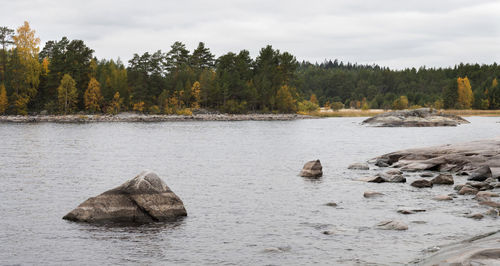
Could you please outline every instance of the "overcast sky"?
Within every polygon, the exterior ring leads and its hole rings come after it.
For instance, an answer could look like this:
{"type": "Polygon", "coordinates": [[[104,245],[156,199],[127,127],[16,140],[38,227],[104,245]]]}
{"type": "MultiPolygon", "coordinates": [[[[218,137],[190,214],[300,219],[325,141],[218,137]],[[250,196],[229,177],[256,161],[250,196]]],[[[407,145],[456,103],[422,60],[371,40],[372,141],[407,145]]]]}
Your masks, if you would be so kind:
{"type": "Polygon", "coordinates": [[[268,44],[281,51],[289,51],[301,61],[321,62],[326,59],[332,59],[400,68],[425,66],[432,67],[445,67],[461,63],[500,63],[500,1],[496,0],[349,0],[322,1],[312,0],[265,0],[243,1],[194,0],[172,1],[150,0],[123,0],[119,1],[91,0],[66,1],[60,0],[0,0],[0,26],[18,28],[26,19],[42,40],[42,47],[48,40],[60,40],[64,35],[71,39],[82,39],[95,53],[98,58],[129,60],[134,53],[152,52],[160,49],[167,52],[174,41],[182,41],[191,51],[202,40],[217,57],[230,51],[236,52],[247,48],[255,58],[260,49],[268,44]]]}

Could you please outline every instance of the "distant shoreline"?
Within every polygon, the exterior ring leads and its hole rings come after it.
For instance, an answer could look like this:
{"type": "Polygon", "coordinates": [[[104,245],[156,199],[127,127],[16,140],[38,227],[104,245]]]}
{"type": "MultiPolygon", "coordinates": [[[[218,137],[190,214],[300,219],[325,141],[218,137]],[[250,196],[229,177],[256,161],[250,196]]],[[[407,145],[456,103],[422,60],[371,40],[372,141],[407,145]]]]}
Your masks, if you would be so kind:
{"type": "Polygon", "coordinates": [[[29,115],[25,116],[17,115],[12,115],[0,116],[0,123],[41,123],[45,122],[58,123],[82,123],[105,122],[164,122],[187,121],[286,121],[308,119],[317,119],[318,117],[296,114],[197,114],[185,116],[183,115],[150,115],[130,113],[122,113],[117,115],[87,115],[83,114],[61,115],[29,115]]]}

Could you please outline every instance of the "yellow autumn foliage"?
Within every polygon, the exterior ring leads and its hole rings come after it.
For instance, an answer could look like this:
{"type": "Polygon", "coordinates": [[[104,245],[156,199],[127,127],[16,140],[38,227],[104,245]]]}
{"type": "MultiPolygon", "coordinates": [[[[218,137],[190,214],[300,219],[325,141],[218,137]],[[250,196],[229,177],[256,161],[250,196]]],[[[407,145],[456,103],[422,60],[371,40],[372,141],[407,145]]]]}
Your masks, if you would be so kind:
{"type": "Polygon", "coordinates": [[[0,114],[4,114],[8,106],[8,100],[7,96],[6,89],[3,83],[1,84],[0,85],[0,114]]]}
{"type": "Polygon", "coordinates": [[[457,78],[457,85],[458,85],[457,89],[458,97],[457,104],[460,109],[470,109],[472,105],[473,101],[473,95],[470,83],[468,77],[462,78],[458,77],[460,78],[457,78]]]}
{"type": "Polygon", "coordinates": [[[91,78],[90,83],[89,81],[88,87],[84,94],[84,101],[85,109],[92,113],[99,112],[101,109],[101,105],[103,98],[101,94],[100,88],[100,84],[95,78],[91,78]]]}

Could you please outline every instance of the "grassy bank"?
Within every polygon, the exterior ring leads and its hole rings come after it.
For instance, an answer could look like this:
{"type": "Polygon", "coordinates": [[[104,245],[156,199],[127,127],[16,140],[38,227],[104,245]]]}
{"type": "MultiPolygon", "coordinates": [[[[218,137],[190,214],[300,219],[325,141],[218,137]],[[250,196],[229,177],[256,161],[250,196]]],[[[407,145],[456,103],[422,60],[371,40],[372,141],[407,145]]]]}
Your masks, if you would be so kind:
{"type": "MultiPolygon", "coordinates": [[[[308,115],[318,117],[369,117],[374,116],[378,114],[391,111],[392,110],[374,109],[363,110],[359,109],[341,109],[337,111],[330,110],[326,110],[322,108],[318,111],[303,113],[299,113],[303,115],[308,115]]],[[[448,110],[440,110],[445,113],[462,116],[500,116],[500,110],[462,110],[450,109],[448,110]]]]}
{"type": "Polygon", "coordinates": [[[383,109],[370,109],[366,110],[356,109],[341,109],[337,111],[329,110],[324,110],[323,108],[318,111],[311,112],[305,113],[300,113],[300,114],[313,116],[320,117],[369,117],[385,112],[383,109]]]}
{"type": "Polygon", "coordinates": [[[500,110],[457,110],[451,109],[449,110],[443,110],[444,113],[449,114],[457,115],[462,116],[500,116],[500,110]]]}

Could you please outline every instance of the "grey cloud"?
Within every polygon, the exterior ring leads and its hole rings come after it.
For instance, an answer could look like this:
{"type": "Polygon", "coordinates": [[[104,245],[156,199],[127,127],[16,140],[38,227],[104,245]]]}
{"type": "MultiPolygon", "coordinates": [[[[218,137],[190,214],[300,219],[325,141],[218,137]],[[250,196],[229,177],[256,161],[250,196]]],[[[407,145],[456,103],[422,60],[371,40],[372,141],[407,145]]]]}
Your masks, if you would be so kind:
{"type": "Polygon", "coordinates": [[[374,63],[395,68],[427,66],[432,67],[448,66],[462,62],[492,63],[500,60],[500,2],[491,0],[467,1],[463,0],[377,1],[348,0],[326,1],[313,0],[305,1],[241,1],[206,1],[198,0],[172,1],[147,0],[139,1],[99,1],[95,0],[81,1],[40,1],[17,0],[4,3],[0,15],[6,26],[14,27],[28,20],[44,42],[67,36],[72,39],[82,39],[93,49],[100,58],[122,58],[125,62],[135,53],[142,53],[146,51],[168,50],[173,41],[183,41],[192,50],[202,40],[217,55],[246,48],[255,57],[263,46],[270,44],[275,48],[293,53],[300,60],[319,61],[337,58],[346,61],[370,64],[374,63]]]}

